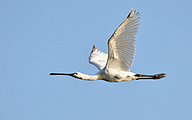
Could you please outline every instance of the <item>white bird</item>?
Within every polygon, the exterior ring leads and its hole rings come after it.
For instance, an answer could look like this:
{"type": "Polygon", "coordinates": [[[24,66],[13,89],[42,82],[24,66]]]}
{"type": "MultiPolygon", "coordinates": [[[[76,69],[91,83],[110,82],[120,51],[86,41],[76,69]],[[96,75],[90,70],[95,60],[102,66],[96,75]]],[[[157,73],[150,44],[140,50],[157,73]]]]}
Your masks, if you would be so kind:
{"type": "Polygon", "coordinates": [[[164,73],[152,75],[148,75],[136,74],[132,72],[130,72],[130,67],[131,69],[134,60],[135,52],[135,36],[138,31],[139,28],[138,28],[140,20],[140,15],[138,11],[136,14],[136,10],[131,9],[131,10],[126,18],[115,31],[108,41],[108,54],[102,52],[97,49],[94,45],[91,53],[89,57],[89,62],[97,67],[100,70],[94,75],[89,75],[78,72],[70,74],[62,73],[50,73],[50,75],[66,75],[74,77],[80,79],[93,81],[96,80],[104,80],[108,82],[117,82],[134,80],[143,79],[159,79],[165,77],[164,73]]]}

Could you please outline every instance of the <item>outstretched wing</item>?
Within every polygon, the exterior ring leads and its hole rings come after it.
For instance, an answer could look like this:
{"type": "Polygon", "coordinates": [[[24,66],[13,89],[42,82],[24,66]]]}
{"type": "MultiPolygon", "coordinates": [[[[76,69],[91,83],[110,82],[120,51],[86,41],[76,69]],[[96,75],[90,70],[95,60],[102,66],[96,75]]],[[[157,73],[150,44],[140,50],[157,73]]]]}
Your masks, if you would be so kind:
{"type": "Polygon", "coordinates": [[[140,15],[137,11],[137,14],[135,9],[132,13],[132,8],[128,16],[116,30],[110,38],[108,42],[108,49],[109,53],[108,55],[108,59],[107,63],[106,68],[111,68],[118,69],[124,71],[130,71],[130,67],[132,66],[134,60],[135,50],[135,36],[138,31],[138,30],[140,15]]]}
{"type": "Polygon", "coordinates": [[[109,55],[100,51],[99,52],[97,47],[96,49],[94,44],[93,47],[93,48],[91,53],[89,57],[89,63],[95,65],[99,70],[103,69],[106,65],[108,56],[109,55]]]}

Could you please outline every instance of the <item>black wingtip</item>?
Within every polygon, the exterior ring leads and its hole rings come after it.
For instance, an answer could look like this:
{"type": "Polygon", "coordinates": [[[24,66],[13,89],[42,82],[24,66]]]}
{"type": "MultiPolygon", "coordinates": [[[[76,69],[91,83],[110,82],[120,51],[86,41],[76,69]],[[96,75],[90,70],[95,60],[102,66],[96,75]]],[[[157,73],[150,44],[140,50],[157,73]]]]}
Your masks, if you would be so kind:
{"type": "Polygon", "coordinates": [[[127,18],[131,15],[133,8],[131,8],[131,9],[127,17],[127,18]]]}

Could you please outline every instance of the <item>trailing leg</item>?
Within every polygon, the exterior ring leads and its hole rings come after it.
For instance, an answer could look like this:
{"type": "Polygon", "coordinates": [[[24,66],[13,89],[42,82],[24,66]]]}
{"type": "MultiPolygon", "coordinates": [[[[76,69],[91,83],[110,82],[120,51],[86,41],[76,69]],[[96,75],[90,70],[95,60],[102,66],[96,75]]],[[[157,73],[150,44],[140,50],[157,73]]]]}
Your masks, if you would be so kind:
{"type": "Polygon", "coordinates": [[[135,80],[142,79],[160,79],[167,76],[164,76],[167,74],[163,73],[159,73],[161,74],[149,75],[135,74],[136,75],[134,76],[138,78],[135,80]]]}

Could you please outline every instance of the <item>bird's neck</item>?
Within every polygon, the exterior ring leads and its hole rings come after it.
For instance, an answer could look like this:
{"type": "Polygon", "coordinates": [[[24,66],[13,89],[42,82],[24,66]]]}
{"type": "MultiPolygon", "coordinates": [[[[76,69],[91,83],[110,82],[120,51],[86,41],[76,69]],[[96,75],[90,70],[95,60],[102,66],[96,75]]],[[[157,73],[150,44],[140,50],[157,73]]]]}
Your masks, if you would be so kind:
{"type": "Polygon", "coordinates": [[[99,80],[100,79],[100,75],[97,74],[93,75],[89,75],[81,73],[77,73],[79,74],[75,77],[77,78],[85,80],[99,80]]]}

